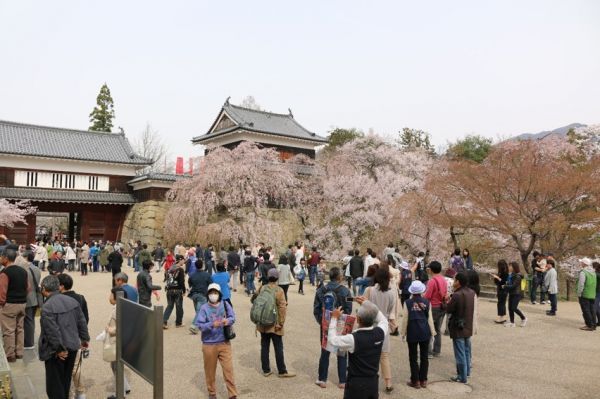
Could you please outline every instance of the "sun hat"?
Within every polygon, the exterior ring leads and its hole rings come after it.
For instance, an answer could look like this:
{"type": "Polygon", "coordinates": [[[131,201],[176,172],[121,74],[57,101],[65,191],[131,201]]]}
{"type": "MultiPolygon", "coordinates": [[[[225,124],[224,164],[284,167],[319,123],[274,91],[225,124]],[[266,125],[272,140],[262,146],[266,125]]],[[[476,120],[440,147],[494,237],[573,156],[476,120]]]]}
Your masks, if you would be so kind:
{"type": "Polygon", "coordinates": [[[400,267],[407,270],[411,267],[409,265],[406,261],[402,261],[400,264],[400,267]]]}
{"type": "Polygon", "coordinates": [[[219,284],[215,283],[212,283],[208,286],[207,293],[212,290],[215,290],[221,293],[221,288],[219,284]]]}
{"type": "Polygon", "coordinates": [[[592,260],[590,258],[586,257],[579,259],[579,262],[585,264],[587,266],[591,266],[592,264],[592,260]]]}
{"type": "Polygon", "coordinates": [[[279,274],[276,268],[272,268],[268,270],[267,277],[270,278],[274,278],[278,279],[279,278],[279,274]]]}
{"type": "Polygon", "coordinates": [[[420,281],[416,280],[411,283],[411,284],[408,290],[410,294],[421,294],[425,292],[426,290],[426,286],[420,281]]]}

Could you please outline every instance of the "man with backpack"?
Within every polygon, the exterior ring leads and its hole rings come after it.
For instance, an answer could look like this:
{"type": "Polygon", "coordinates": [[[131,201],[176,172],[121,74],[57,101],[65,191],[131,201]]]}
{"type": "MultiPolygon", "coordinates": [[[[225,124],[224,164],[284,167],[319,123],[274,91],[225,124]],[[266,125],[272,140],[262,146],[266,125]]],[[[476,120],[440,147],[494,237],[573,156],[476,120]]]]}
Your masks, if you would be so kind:
{"type": "Polygon", "coordinates": [[[465,263],[463,257],[462,257],[460,248],[456,248],[449,262],[449,266],[457,272],[455,273],[460,273],[466,271],[465,263]]]}
{"type": "Polygon", "coordinates": [[[418,280],[424,283],[425,285],[429,278],[427,273],[425,259],[425,253],[421,251],[418,255],[414,265],[411,269],[413,273],[413,279],[418,280]]]}
{"type": "Polygon", "coordinates": [[[257,294],[252,298],[251,321],[255,323],[257,331],[261,333],[261,361],[263,376],[267,377],[272,375],[269,358],[270,343],[272,340],[274,346],[276,362],[278,371],[278,376],[282,378],[293,377],[297,375],[288,371],[285,364],[283,346],[284,325],[286,316],[286,303],[283,290],[277,284],[279,276],[277,268],[270,268],[267,273],[268,283],[261,286],[257,294]]]}
{"type": "MultiPolygon", "coordinates": [[[[314,300],[313,313],[316,320],[320,327],[320,336],[321,342],[328,329],[323,329],[323,319],[325,315],[325,311],[333,311],[340,306],[345,314],[351,314],[352,310],[352,302],[346,299],[352,296],[349,289],[341,284],[343,278],[339,267],[333,267],[329,273],[330,281],[317,289],[314,300]]],[[[319,361],[317,385],[322,388],[326,388],[328,372],[330,352],[321,347],[321,353],[319,361]]],[[[346,382],[347,357],[345,352],[338,352],[337,360],[338,368],[339,388],[344,389],[346,382]]]]}
{"type": "Polygon", "coordinates": [[[163,329],[168,329],[168,321],[175,306],[176,308],[176,328],[183,327],[183,296],[186,291],[185,284],[185,271],[183,267],[185,261],[184,258],[177,255],[178,260],[167,273],[167,279],[165,284],[165,288],[168,305],[163,316],[163,329]]]}

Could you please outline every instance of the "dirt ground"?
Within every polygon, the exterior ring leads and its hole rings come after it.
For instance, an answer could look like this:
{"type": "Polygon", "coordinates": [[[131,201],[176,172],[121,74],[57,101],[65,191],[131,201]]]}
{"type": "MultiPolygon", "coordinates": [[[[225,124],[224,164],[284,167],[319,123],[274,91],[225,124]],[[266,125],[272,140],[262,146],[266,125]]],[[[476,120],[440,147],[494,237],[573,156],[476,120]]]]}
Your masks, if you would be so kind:
{"type": "MultiPolygon", "coordinates": [[[[443,337],[442,357],[431,360],[429,375],[430,388],[418,390],[407,387],[405,383],[409,376],[408,354],[406,344],[398,337],[392,337],[391,357],[395,391],[387,396],[382,390],[381,397],[402,398],[450,398],[454,397],[534,399],[538,398],[571,399],[600,398],[600,332],[584,332],[577,329],[583,324],[577,303],[559,303],[558,317],[552,318],[545,315],[546,306],[524,304],[521,308],[530,320],[525,328],[505,328],[493,323],[496,303],[480,300],[479,333],[473,339],[473,372],[468,387],[443,382],[453,375],[454,361],[450,338],[443,337]],[[471,393],[459,392],[471,388],[471,393]]],[[[329,384],[325,390],[315,385],[319,355],[318,326],[311,314],[315,288],[305,287],[306,296],[298,295],[296,286],[291,286],[284,341],[285,357],[288,369],[297,373],[297,378],[280,379],[275,375],[266,378],[261,375],[260,360],[260,341],[249,318],[250,301],[240,288],[232,297],[237,319],[236,325],[237,338],[232,342],[236,383],[241,398],[278,398],[290,395],[296,398],[340,398],[344,395],[337,387],[336,362],[333,355],[330,362],[329,384]]],[[[202,398],[207,396],[204,379],[200,335],[190,335],[187,328],[174,328],[174,312],[168,330],[164,332],[164,398],[202,398]]],[[[92,340],[105,326],[111,311],[108,296],[111,285],[110,274],[97,273],[82,277],[72,272],[75,281],[74,289],[86,296],[89,305],[90,319],[89,329],[92,340]]],[[[112,376],[109,365],[102,361],[100,342],[92,341],[90,358],[84,361],[84,381],[88,388],[87,395],[88,399],[99,399],[107,396],[112,376]]],[[[132,388],[130,399],[147,399],[152,397],[152,387],[132,372],[127,371],[132,388]]],[[[184,323],[189,326],[193,317],[192,302],[186,298],[184,302],[184,323]]],[[[228,396],[218,369],[219,398],[228,396]]],[[[135,275],[130,267],[125,269],[131,281],[135,281],[135,275]]],[[[162,284],[161,274],[152,273],[156,284],[162,284]]],[[[166,300],[163,294],[159,303],[166,306],[166,300]]],[[[272,367],[275,371],[274,356],[271,350],[272,367]]],[[[38,372],[43,373],[41,362],[38,372]]]]}

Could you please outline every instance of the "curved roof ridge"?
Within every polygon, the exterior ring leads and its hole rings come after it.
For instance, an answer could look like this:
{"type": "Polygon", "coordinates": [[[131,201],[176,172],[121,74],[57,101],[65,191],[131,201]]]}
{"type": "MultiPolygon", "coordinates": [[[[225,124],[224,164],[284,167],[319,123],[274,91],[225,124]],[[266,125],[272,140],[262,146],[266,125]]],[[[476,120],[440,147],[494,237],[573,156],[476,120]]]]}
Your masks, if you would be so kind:
{"type": "Polygon", "coordinates": [[[235,108],[241,109],[247,111],[265,114],[278,116],[287,117],[293,119],[295,118],[288,113],[289,114],[284,114],[278,113],[262,110],[258,110],[244,107],[232,104],[228,104],[223,107],[224,108],[228,106],[235,108]]]}

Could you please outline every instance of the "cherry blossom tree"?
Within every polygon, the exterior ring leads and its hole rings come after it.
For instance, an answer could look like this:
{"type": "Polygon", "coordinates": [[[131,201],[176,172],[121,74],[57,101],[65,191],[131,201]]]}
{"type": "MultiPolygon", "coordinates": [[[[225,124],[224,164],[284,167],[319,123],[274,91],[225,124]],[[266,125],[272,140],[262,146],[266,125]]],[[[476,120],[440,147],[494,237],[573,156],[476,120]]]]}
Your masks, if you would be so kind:
{"type": "MultiPolygon", "coordinates": [[[[281,226],[267,218],[264,211],[270,208],[283,209],[294,209],[302,207],[305,196],[302,193],[303,184],[294,168],[298,165],[292,161],[285,163],[280,161],[278,153],[272,148],[259,148],[255,143],[243,142],[232,150],[222,147],[213,148],[205,158],[202,169],[197,176],[177,182],[169,192],[168,199],[173,203],[166,216],[169,222],[165,227],[166,236],[175,241],[224,242],[233,243],[262,241],[277,245],[281,235],[281,226]]],[[[300,158],[300,162],[307,163],[306,158],[300,158]]]]}
{"type": "Polygon", "coordinates": [[[417,189],[422,186],[425,174],[431,162],[426,150],[417,149],[403,150],[373,134],[345,144],[321,160],[319,167],[321,171],[321,192],[316,196],[308,215],[308,223],[307,234],[312,242],[322,249],[324,253],[335,258],[341,258],[347,250],[367,242],[384,223],[390,214],[390,206],[403,194],[417,189]]]}
{"type": "Polygon", "coordinates": [[[518,252],[525,268],[529,271],[528,257],[536,246],[542,246],[543,250],[553,252],[558,259],[594,243],[595,232],[600,222],[598,207],[600,196],[599,163],[597,157],[583,163],[575,163],[555,149],[549,149],[541,142],[521,142],[517,145],[501,146],[494,149],[482,164],[465,161],[450,162],[446,173],[432,177],[432,184],[436,185],[440,196],[454,205],[450,212],[456,226],[477,231],[481,236],[496,235],[504,238],[503,245],[518,252]]]}
{"type": "Polygon", "coordinates": [[[22,201],[10,202],[4,198],[0,198],[0,226],[13,227],[17,223],[26,223],[26,216],[27,216],[36,212],[37,208],[31,206],[29,201],[22,201]]]}

